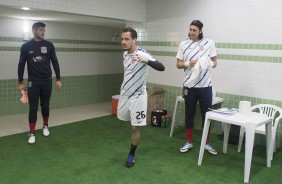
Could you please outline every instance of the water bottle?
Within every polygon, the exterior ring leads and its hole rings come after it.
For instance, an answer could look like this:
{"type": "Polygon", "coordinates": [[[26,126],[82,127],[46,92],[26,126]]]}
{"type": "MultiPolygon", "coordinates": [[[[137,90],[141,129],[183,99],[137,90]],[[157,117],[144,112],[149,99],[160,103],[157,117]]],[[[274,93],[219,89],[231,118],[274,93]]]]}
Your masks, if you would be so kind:
{"type": "Polygon", "coordinates": [[[163,129],[166,125],[166,116],[161,116],[161,127],[163,127],[163,129]]]}
{"type": "Polygon", "coordinates": [[[171,114],[168,114],[164,117],[166,117],[166,127],[169,127],[171,123],[171,114]]]}

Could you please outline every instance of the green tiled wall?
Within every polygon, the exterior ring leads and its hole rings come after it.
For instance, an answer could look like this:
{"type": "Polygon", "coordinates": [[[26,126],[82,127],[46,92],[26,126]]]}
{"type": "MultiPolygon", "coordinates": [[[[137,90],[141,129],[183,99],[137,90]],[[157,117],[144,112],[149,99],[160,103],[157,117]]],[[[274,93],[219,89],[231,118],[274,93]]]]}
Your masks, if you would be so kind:
{"type": "MultiPolygon", "coordinates": [[[[87,40],[80,40],[64,39],[47,39],[50,41],[54,43],[58,43],[75,44],[85,44],[102,45],[120,45],[120,42],[104,41],[87,40]]],[[[21,37],[0,37],[0,41],[11,42],[23,42],[23,38],[21,37]]]]}
{"type": "MultiPolygon", "coordinates": [[[[100,75],[80,76],[66,77],[62,77],[62,82],[63,86],[61,90],[57,91],[53,83],[53,91],[51,99],[51,108],[59,108],[80,105],[104,102],[110,101],[112,96],[118,94],[123,77],[123,74],[110,74],[106,75],[100,75]]],[[[5,115],[21,113],[28,112],[28,106],[21,104],[20,100],[20,94],[17,90],[17,80],[13,79],[14,80],[0,80],[0,115],[5,115]]]]}
{"type": "Polygon", "coordinates": [[[216,43],[216,47],[219,48],[237,49],[241,49],[258,50],[282,50],[282,44],[261,44],[245,43],[216,43]]]}
{"type": "MultiPolygon", "coordinates": [[[[259,50],[282,50],[282,44],[265,44],[243,43],[216,43],[216,48],[233,49],[238,49],[259,50]]],[[[261,62],[282,63],[282,57],[260,56],[245,55],[241,55],[223,54],[219,53],[217,57],[219,59],[229,60],[244,61],[261,62]]],[[[59,39],[48,39],[54,43],[77,44],[83,44],[112,46],[116,46],[120,45],[120,42],[105,41],[83,40],[59,39]]],[[[119,52],[122,50],[119,48],[115,49],[103,48],[72,48],[56,47],[56,52],[119,52]]],[[[168,42],[162,41],[139,41],[138,44],[140,46],[149,46],[172,47],[178,47],[180,41],[172,41],[168,42]]],[[[147,50],[152,54],[156,56],[161,56],[176,57],[176,51],[165,51],[147,50]]],[[[22,38],[18,37],[0,37],[0,41],[11,42],[23,42],[22,38]]],[[[20,47],[4,46],[0,46],[0,51],[19,51],[20,47]]]]}
{"type": "MultiPolygon", "coordinates": [[[[216,42],[218,43],[215,43],[217,48],[235,49],[239,49],[260,50],[282,50],[282,44],[266,44],[260,43],[262,44],[246,43],[222,43],[216,42]]],[[[120,45],[120,42],[114,41],[116,42],[108,41],[104,41],[86,40],[82,40],[62,39],[49,39],[51,42],[56,43],[78,44],[83,44],[104,45],[120,45]]],[[[170,42],[162,41],[138,41],[138,45],[143,46],[155,46],[174,47],[178,47],[180,41],[168,41],[170,42]]],[[[22,37],[0,37],[0,41],[11,42],[21,42],[23,41],[22,37]]]]}

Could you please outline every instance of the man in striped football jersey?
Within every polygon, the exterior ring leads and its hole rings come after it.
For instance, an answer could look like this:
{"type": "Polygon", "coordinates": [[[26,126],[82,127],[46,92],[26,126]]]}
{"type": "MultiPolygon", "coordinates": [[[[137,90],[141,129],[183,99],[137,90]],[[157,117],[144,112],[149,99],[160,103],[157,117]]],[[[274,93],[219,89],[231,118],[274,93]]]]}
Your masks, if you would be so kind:
{"type": "Polygon", "coordinates": [[[148,70],[148,65],[153,68],[159,71],[164,71],[165,69],[164,65],[151,56],[148,52],[143,49],[138,47],[136,43],[137,36],[137,32],[131,27],[127,27],[122,30],[121,43],[122,47],[124,51],[123,55],[124,61],[123,60],[124,70],[124,79],[120,91],[120,99],[119,99],[117,116],[120,120],[127,121],[131,121],[132,131],[131,146],[126,163],[126,167],[132,167],[134,164],[134,159],[135,151],[139,142],[140,138],[140,127],[146,125],[147,103],[146,81],[148,70]]]}
{"type": "MultiPolygon", "coordinates": [[[[215,45],[214,41],[204,37],[202,32],[203,24],[200,20],[194,20],[190,25],[189,30],[188,39],[180,43],[176,57],[177,59],[177,69],[184,69],[185,75],[183,84],[184,88],[183,93],[185,101],[185,116],[186,136],[186,140],[184,145],[179,151],[183,153],[186,152],[193,147],[192,142],[192,136],[194,124],[194,118],[196,111],[196,106],[199,101],[201,111],[202,121],[202,126],[204,125],[205,115],[208,110],[212,105],[212,91],[211,72],[211,68],[215,68],[217,64],[216,58],[217,54],[215,45]],[[198,73],[197,77],[192,80],[191,79],[195,71],[197,62],[205,62],[206,59],[209,66],[201,70],[200,71],[198,66],[198,73]]],[[[217,155],[217,151],[213,149],[209,143],[209,133],[208,135],[205,148],[209,153],[213,155],[217,155]]]]}

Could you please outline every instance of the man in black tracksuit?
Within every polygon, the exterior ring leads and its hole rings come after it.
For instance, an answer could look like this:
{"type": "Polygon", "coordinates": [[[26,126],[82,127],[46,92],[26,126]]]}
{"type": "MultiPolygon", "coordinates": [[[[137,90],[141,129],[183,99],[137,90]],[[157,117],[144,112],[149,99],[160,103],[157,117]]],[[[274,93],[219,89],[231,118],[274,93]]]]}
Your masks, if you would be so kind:
{"type": "Polygon", "coordinates": [[[40,99],[41,111],[43,119],[43,135],[47,137],[50,133],[48,129],[49,109],[49,105],[52,89],[52,77],[51,62],[54,69],[56,76],[56,86],[59,90],[62,87],[60,75],[60,69],[54,46],[51,42],[44,40],[45,29],[46,25],[41,22],[37,22],[33,24],[32,29],[34,37],[29,41],[21,46],[20,57],[18,67],[18,73],[19,91],[24,90],[23,78],[25,65],[27,62],[28,80],[27,85],[28,89],[29,111],[29,126],[30,130],[28,142],[30,144],[35,144],[35,127],[37,119],[37,113],[39,101],[40,99]]]}

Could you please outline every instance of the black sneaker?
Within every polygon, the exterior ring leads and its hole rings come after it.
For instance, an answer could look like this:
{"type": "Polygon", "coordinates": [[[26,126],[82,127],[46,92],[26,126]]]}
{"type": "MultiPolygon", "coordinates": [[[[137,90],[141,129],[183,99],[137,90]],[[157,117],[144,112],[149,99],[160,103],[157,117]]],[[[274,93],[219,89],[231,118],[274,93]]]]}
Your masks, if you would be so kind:
{"type": "Polygon", "coordinates": [[[130,154],[129,153],[125,166],[129,168],[134,166],[134,156],[130,154]]]}

